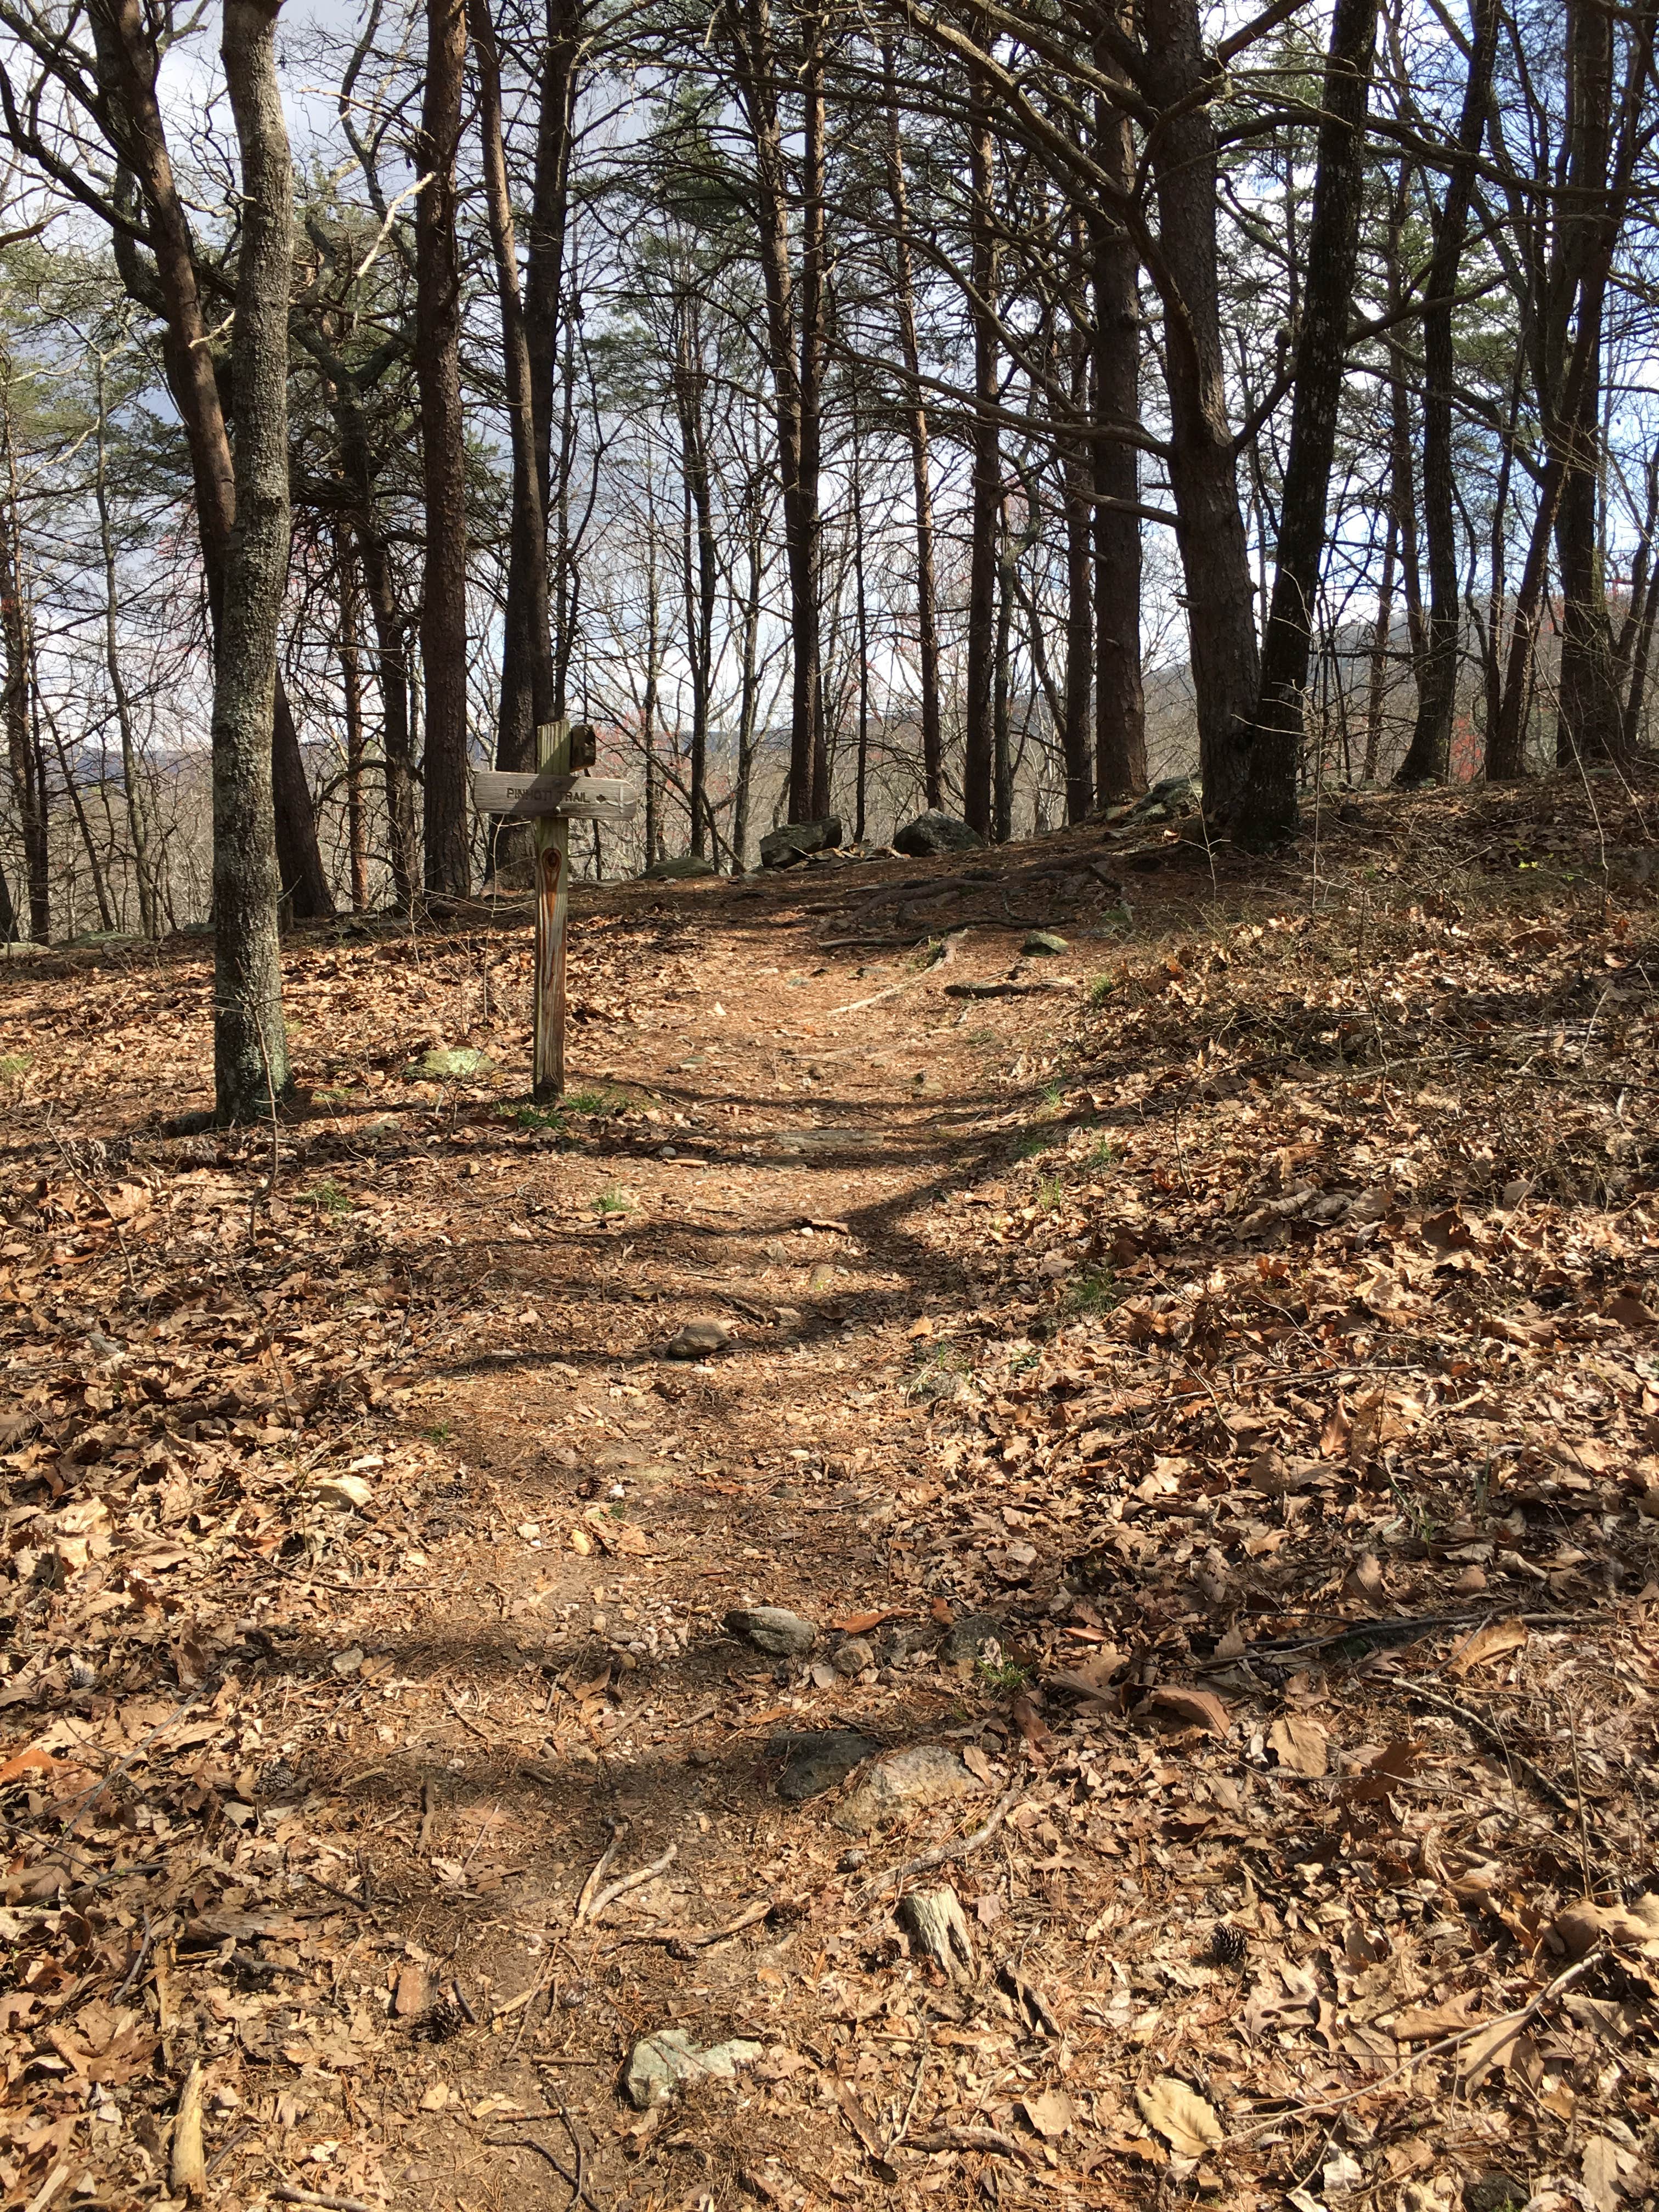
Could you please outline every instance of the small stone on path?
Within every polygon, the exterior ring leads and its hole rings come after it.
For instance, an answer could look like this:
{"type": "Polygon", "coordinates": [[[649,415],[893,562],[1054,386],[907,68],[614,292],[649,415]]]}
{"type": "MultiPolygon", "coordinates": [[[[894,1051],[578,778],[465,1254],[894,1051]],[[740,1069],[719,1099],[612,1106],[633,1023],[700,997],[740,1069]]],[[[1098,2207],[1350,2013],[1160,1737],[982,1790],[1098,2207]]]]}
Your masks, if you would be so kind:
{"type": "Polygon", "coordinates": [[[770,1606],[749,1608],[734,1608],[725,1614],[724,1626],[730,1633],[750,1643],[757,1648],[773,1656],[783,1657],[802,1656],[816,1644],[817,1632],[813,1625],[787,1610],[770,1606]]]}
{"type": "Polygon", "coordinates": [[[684,2084],[714,2080],[734,2081],[738,2068],[751,2064],[763,2054],[762,2044],[736,2039],[706,2049],[696,2045],[684,2028],[665,2028],[636,2044],[629,2056],[623,2084],[634,2106],[641,2111],[668,2102],[684,2084]]]}
{"type": "Polygon", "coordinates": [[[1055,933],[1042,930],[1032,930],[1022,943],[1021,951],[1026,956],[1058,957],[1068,951],[1068,940],[1055,933]]]}
{"type": "Polygon", "coordinates": [[[976,1793],[981,1786],[956,1753],[938,1744],[922,1744],[891,1754],[872,1765],[860,1784],[833,1816],[833,1826],[847,1833],[863,1833],[899,1820],[915,1810],[976,1793]]]}
{"type": "Polygon", "coordinates": [[[881,1746],[874,1740],[851,1730],[822,1730],[781,1735],[773,1740],[772,1749],[787,1755],[787,1763],[777,1784],[777,1795],[791,1802],[802,1802],[839,1784],[854,1768],[879,1753],[881,1746]]]}
{"type": "Polygon", "coordinates": [[[722,1322],[712,1317],[700,1317],[686,1322],[665,1347],[665,1356],[671,1358],[691,1360],[700,1358],[725,1348],[730,1341],[730,1333],[722,1322]]]}

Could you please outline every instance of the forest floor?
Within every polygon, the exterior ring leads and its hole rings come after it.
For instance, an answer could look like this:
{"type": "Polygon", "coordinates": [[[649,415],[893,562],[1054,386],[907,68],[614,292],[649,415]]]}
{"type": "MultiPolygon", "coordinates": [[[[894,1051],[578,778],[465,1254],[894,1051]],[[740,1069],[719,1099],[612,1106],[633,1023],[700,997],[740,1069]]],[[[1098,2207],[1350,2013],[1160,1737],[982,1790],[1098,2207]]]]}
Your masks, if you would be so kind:
{"type": "Polygon", "coordinates": [[[557,1111],[526,1103],[529,927],[514,912],[303,931],[287,945],[288,1008],[305,1111],[264,1131],[168,1134],[209,1097],[210,963],[198,940],[14,957],[0,970],[0,2201],[43,2212],[144,2204],[617,2208],[1022,2206],[1638,2207],[1659,2194],[1659,1854],[1653,1822],[1659,1622],[1658,784],[1558,779],[1508,793],[1349,799],[1266,867],[1133,823],[939,863],[825,861],[762,880],[582,890],[574,902],[572,1095],[557,1111]],[[811,1624],[811,1650],[774,1656],[726,1619],[767,1605],[811,1624]],[[654,2105],[643,2081],[734,2044],[654,2105]],[[714,1319],[706,1357],[664,1357],[684,1324],[714,1319]]]}

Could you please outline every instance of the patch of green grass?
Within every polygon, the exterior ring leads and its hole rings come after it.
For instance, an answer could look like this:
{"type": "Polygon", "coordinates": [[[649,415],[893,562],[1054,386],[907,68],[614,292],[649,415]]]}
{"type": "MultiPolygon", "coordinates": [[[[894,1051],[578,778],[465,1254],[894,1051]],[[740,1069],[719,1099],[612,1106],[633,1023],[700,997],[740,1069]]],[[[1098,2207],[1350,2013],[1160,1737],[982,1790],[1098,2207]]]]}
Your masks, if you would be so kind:
{"type": "Polygon", "coordinates": [[[352,1212],[355,1201],[333,1179],[325,1179],[300,1194],[301,1202],[312,1205],[319,1213],[336,1216],[352,1212]]]}
{"type": "Polygon", "coordinates": [[[1031,1679],[1029,1669],[1014,1660],[1003,1658],[993,1662],[981,1656],[975,1661],[975,1675],[987,1689],[1011,1694],[1027,1686],[1031,1679]]]}
{"type": "Polygon", "coordinates": [[[21,1053],[0,1054],[0,1080],[11,1081],[19,1079],[27,1073],[33,1063],[31,1055],[21,1053]]]}
{"type": "Polygon", "coordinates": [[[1103,1133],[1097,1137],[1095,1144],[1086,1155],[1084,1164],[1091,1168],[1106,1167],[1113,1164],[1118,1157],[1117,1148],[1109,1137],[1103,1133]]]}
{"type": "Polygon", "coordinates": [[[439,1444],[446,1444],[451,1441],[453,1432],[451,1425],[448,1422],[440,1422],[428,1427],[424,1432],[428,1440],[439,1444]]]}
{"type": "Polygon", "coordinates": [[[614,1111],[623,1100],[623,1095],[613,1090],[582,1090],[568,1093],[562,1103],[568,1111],[586,1115],[598,1115],[614,1111]]]}
{"type": "Polygon", "coordinates": [[[630,1201],[624,1194],[613,1187],[600,1194],[593,1202],[595,1209],[601,1216],[609,1216],[624,1212],[630,1209],[630,1201]]]}
{"type": "Polygon", "coordinates": [[[1087,1002],[1090,1007],[1097,1009],[1104,1004],[1119,986],[1116,977],[1103,975],[1095,979],[1090,987],[1087,1002]]]}
{"type": "Polygon", "coordinates": [[[1016,1157],[1021,1159],[1033,1159],[1049,1149],[1055,1140],[1054,1134],[1051,1130],[1040,1127],[1031,1127],[1023,1133],[1016,1146],[1016,1157]]]}
{"type": "Polygon", "coordinates": [[[565,1130],[561,1109],[556,1107],[546,1108],[531,1105],[502,1106],[497,1110],[501,1116],[512,1121],[523,1129],[563,1134],[565,1130]]]}
{"type": "Polygon", "coordinates": [[[1036,1202],[1041,1206],[1051,1210],[1058,1206],[1061,1200],[1063,1188],[1060,1177],[1054,1173],[1040,1177],[1036,1194],[1036,1202]]]}
{"type": "Polygon", "coordinates": [[[957,1395],[971,1369],[970,1361],[958,1347],[947,1340],[921,1348],[918,1364],[906,1382],[906,1395],[924,1403],[937,1403],[957,1395]]]}
{"type": "Polygon", "coordinates": [[[1067,1288],[1065,1303],[1071,1312],[1083,1315],[1103,1314],[1114,1310],[1121,1301],[1115,1277],[1109,1268],[1097,1268],[1087,1272],[1075,1279],[1067,1288]]]}
{"type": "Polygon", "coordinates": [[[981,1029],[968,1033],[965,1041],[969,1044],[980,1046],[996,1043],[1000,1041],[996,1031],[989,1029],[981,1029]]]}
{"type": "Polygon", "coordinates": [[[1062,1088],[1058,1080],[1052,1080],[1044,1086],[1042,1095],[1044,1104],[1052,1111],[1059,1111],[1063,1108],[1065,1098],[1062,1088]]]}
{"type": "Polygon", "coordinates": [[[319,1089],[313,1094],[313,1103],[330,1106],[349,1103],[353,1097],[352,1090],[348,1086],[331,1085],[319,1089]]]}

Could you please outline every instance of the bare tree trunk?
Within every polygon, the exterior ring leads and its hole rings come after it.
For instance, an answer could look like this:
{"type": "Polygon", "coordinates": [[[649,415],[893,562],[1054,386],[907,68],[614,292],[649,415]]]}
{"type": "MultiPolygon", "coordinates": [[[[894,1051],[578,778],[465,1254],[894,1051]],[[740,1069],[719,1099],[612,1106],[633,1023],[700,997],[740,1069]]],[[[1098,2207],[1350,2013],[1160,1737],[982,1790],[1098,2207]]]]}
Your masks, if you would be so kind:
{"type": "Polygon", "coordinates": [[[501,768],[519,769],[534,765],[536,728],[554,718],[554,674],[549,595],[546,521],[536,442],[532,362],[520,283],[513,208],[505,158],[500,69],[489,0],[468,0],[478,90],[478,120],[489,230],[497,283],[512,464],[509,570],[505,611],[501,686],[498,705],[496,762],[501,768]]]}
{"type": "MultiPolygon", "coordinates": [[[[216,646],[228,549],[235,520],[234,470],[207,327],[203,315],[188,219],[173,177],[155,86],[160,58],[155,33],[139,0],[92,0],[88,9],[105,102],[104,122],[121,161],[136,182],[143,203],[155,270],[153,281],[131,240],[118,231],[114,241],[116,261],[130,297],[163,320],[162,360],[168,386],[184,427],[191,459],[205,577],[216,646]]],[[[274,824],[282,875],[295,914],[302,918],[327,916],[333,906],[318,846],[314,813],[297,737],[279,672],[273,712],[273,760],[264,782],[279,816],[274,824]]]]}
{"type": "MultiPolygon", "coordinates": [[[[1141,331],[1138,264],[1134,246],[1123,228],[1100,219],[1093,238],[1095,479],[1094,540],[1096,622],[1095,719],[1095,796],[1100,805],[1134,795],[1147,786],[1145,709],[1140,651],[1141,548],[1139,517],[1129,510],[1139,498],[1139,456],[1135,444],[1110,430],[1139,428],[1141,331]]],[[[1135,182],[1134,144],[1129,118],[1102,100],[1096,104],[1097,160],[1115,185],[1127,193],[1135,182]]],[[[1133,6],[1119,9],[1120,21],[1133,21],[1133,6]]]]}
{"type": "MultiPolygon", "coordinates": [[[[994,410],[999,398],[999,349],[994,323],[998,282],[998,257],[994,203],[994,157],[988,94],[981,74],[970,66],[969,116],[971,242],[970,317],[973,332],[975,412],[970,435],[972,486],[963,776],[963,817],[988,842],[994,834],[994,699],[997,652],[998,543],[1002,501],[1000,434],[994,410]]],[[[981,42],[988,35],[981,15],[975,27],[981,42]]]]}
{"type": "Polygon", "coordinates": [[[218,1118],[225,1121],[267,1118],[290,1088],[276,917],[279,884],[269,792],[279,623],[289,558],[288,328],[291,262],[291,167],[276,64],[276,22],[280,0],[224,0],[222,52],[241,155],[241,238],[232,349],[236,430],[233,501],[236,527],[226,558],[212,722],[216,947],[215,1067],[218,1118]]]}
{"type": "Polygon", "coordinates": [[[0,434],[3,439],[8,481],[5,498],[0,501],[0,635],[4,653],[3,690],[0,701],[18,812],[31,939],[44,945],[51,939],[51,892],[48,799],[44,755],[39,744],[32,712],[34,678],[31,623],[23,602],[15,464],[9,409],[0,408],[0,434]]]}
{"type": "MultiPolygon", "coordinates": [[[[1065,778],[1066,823],[1081,822],[1089,813],[1095,793],[1091,754],[1094,638],[1094,610],[1091,532],[1094,514],[1089,442],[1073,435],[1064,441],[1060,459],[1066,546],[1066,619],[1065,672],[1060,733],[1065,778]]],[[[1072,333],[1070,386],[1073,409],[1079,420],[1086,414],[1089,398],[1089,363],[1085,334],[1078,329],[1072,333]]]]}
{"type": "Polygon", "coordinates": [[[1425,363],[1423,458],[1424,510],[1431,599],[1425,650],[1418,671],[1418,713],[1411,745],[1395,780],[1404,786],[1444,780],[1448,772],[1457,678],[1462,612],[1459,597],[1454,503],[1453,389],[1455,374],[1452,303],[1461,267],[1476,161],[1484,136],[1501,16],[1500,0],[1476,0],[1459,133],[1437,222],[1423,313],[1425,363]]]}
{"type": "Polygon", "coordinates": [[[354,550],[349,531],[337,532],[336,548],[339,586],[339,651],[346,734],[346,784],[350,896],[354,912],[363,912],[368,905],[367,820],[365,790],[366,742],[362,708],[362,688],[359,641],[359,586],[354,550]]]}
{"type": "Polygon", "coordinates": [[[1152,142],[1152,166],[1158,201],[1166,377],[1170,414],[1169,471],[1178,517],[1177,538],[1186,589],[1190,650],[1206,814],[1225,826],[1241,799],[1246,768],[1244,738],[1255,708],[1260,662],[1250,565],[1239,496],[1220,324],[1217,246],[1218,154],[1209,89],[1212,81],[1194,0],[1144,0],[1142,16],[1149,82],[1162,112],[1152,142]]]}
{"type": "Polygon", "coordinates": [[[707,750],[713,670],[713,623],[718,578],[717,552],[704,418],[706,374],[695,298],[681,302],[673,373],[674,399],[679,432],[686,520],[684,580],[686,611],[687,651],[692,681],[692,726],[690,756],[690,853],[701,856],[707,852],[715,832],[707,791],[707,750]]]}
{"type": "Polygon", "coordinates": [[[467,797],[467,657],[465,433],[459,368],[461,301],[456,225],[456,161],[461,122],[466,33],[464,0],[426,0],[427,41],[424,91],[415,158],[419,173],[432,179],[416,199],[416,368],[419,390],[425,513],[425,544],[421,629],[425,729],[424,785],[425,881],[428,890],[465,896],[471,877],[467,797]]]}
{"type": "Polygon", "coordinates": [[[921,391],[908,210],[894,54],[890,39],[883,44],[884,80],[887,123],[887,188],[893,215],[896,309],[902,358],[911,398],[906,413],[915,522],[919,682],[925,805],[932,810],[944,806],[943,746],[940,709],[939,651],[928,417],[921,391]]]}
{"type": "Polygon", "coordinates": [[[106,667],[116,713],[122,760],[124,797],[143,935],[154,939],[161,934],[152,871],[149,828],[131,706],[121,664],[118,614],[118,574],[116,550],[107,494],[105,362],[100,354],[96,368],[96,410],[94,489],[105,585],[104,643],[106,667]]]}
{"type": "Polygon", "coordinates": [[[1383,559],[1369,673],[1365,742],[1360,782],[1371,783],[1376,778],[1382,736],[1383,709],[1392,635],[1399,525],[1391,502],[1386,522],[1383,559]]]}
{"type": "Polygon", "coordinates": [[[747,527],[747,582],[743,605],[740,657],[739,719],[732,842],[734,866],[740,871],[746,866],[759,696],[759,637],[763,561],[763,548],[757,489],[747,527]]]}
{"type": "Polygon", "coordinates": [[[814,7],[800,15],[805,47],[801,73],[803,115],[801,288],[800,291],[800,461],[799,487],[802,548],[801,595],[794,609],[796,720],[810,734],[809,818],[822,819],[830,810],[830,779],[824,726],[820,603],[822,556],[821,476],[823,384],[827,333],[826,202],[826,131],[822,21],[814,7]]]}
{"type": "Polygon", "coordinates": [[[1336,0],[1323,88],[1289,447],[1281,501],[1275,575],[1245,786],[1234,820],[1234,839],[1244,846],[1266,847],[1293,835],[1298,821],[1297,784],[1306,734],[1305,704],[1314,615],[1328,532],[1329,489],[1357,259],[1364,179],[1364,133],[1378,0],[1336,0]]]}

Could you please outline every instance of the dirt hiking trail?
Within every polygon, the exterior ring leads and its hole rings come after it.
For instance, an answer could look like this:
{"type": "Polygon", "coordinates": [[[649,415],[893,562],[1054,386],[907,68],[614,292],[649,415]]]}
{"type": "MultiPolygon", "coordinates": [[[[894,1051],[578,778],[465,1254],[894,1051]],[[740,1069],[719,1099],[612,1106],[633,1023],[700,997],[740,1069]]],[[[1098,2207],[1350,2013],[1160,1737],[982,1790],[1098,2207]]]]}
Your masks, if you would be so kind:
{"type": "Polygon", "coordinates": [[[305,1110],[264,1131],[174,1133],[205,1097],[210,958],[190,939],[21,954],[0,970],[5,1548],[1,1599],[0,2201],[21,2206],[654,2207],[1323,2205],[1419,2212],[1652,2201],[1659,1901],[1651,1825],[1659,1462],[1653,792],[1607,782],[1328,806],[1287,860],[1251,869],[1146,818],[945,862],[817,860],[774,878],[579,890],[573,904],[571,1096],[557,1109],[526,1103],[530,930],[519,912],[459,906],[421,927],[348,921],[287,947],[288,1006],[305,1110]]]}

